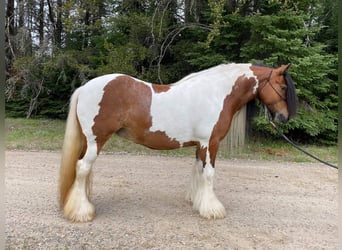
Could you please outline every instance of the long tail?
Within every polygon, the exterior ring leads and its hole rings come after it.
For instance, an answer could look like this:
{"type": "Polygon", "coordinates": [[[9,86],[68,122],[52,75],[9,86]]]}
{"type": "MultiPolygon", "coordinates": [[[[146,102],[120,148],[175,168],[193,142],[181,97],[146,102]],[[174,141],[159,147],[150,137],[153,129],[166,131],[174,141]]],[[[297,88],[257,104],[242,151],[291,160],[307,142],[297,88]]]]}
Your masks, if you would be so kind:
{"type": "Polygon", "coordinates": [[[77,162],[81,154],[83,146],[84,145],[80,127],[77,117],[76,111],[78,96],[78,91],[76,90],[72,96],[71,99],[68,117],[67,119],[64,140],[62,151],[61,163],[60,168],[59,185],[60,205],[63,207],[66,201],[69,192],[74,182],[76,174],[76,168],[77,162]]]}

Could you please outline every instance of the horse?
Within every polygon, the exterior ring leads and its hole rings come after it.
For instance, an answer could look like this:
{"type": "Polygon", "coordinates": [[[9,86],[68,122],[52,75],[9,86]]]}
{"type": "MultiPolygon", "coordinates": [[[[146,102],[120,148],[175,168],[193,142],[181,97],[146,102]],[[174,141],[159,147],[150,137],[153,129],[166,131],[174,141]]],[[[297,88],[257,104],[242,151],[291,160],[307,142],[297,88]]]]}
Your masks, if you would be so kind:
{"type": "Polygon", "coordinates": [[[59,199],[65,218],[73,222],[85,222],[93,220],[95,213],[95,208],[90,199],[92,166],[105,143],[114,134],[123,137],[152,149],[161,150],[167,150],[191,146],[196,147],[196,159],[192,172],[192,177],[186,197],[200,216],[209,219],[217,219],[224,218],[226,213],[224,207],[214,192],[213,185],[215,170],[215,161],[220,142],[226,135],[229,130],[233,115],[248,102],[257,98],[265,105],[270,112],[274,121],[284,123],[294,116],[296,112],[296,95],[294,85],[287,71],[290,65],[285,65],[275,68],[250,64],[237,64],[233,63],[219,65],[187,76],[175,83],[168,85],[152,84],[124,74],[109,74],[97,77],[91,80],[75,90],[71,97],[64,138],[59,177],[59,199]]]}

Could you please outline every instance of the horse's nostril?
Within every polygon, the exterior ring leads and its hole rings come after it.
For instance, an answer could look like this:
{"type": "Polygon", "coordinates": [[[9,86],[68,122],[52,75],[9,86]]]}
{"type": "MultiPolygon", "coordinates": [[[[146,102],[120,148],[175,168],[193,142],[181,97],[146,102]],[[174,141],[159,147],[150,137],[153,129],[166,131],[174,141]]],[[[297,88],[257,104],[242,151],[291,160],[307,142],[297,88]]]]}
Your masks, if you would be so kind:
{"type": "Polygon", "coordinates": [[[280,114],[276,116],[276,118],[279,122],[284,123],[286,123],[288,121],[288,117],[286,117],[282,114],[280,114]]]}

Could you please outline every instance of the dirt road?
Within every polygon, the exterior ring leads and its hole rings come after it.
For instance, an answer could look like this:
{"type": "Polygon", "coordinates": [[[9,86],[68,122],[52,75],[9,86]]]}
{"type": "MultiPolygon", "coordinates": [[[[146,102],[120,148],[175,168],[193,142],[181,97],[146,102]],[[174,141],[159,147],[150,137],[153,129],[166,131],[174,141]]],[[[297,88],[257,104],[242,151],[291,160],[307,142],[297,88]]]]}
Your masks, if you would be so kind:
{"type": "Polygon", "coordinates": [[[126,155],[100,155],[94,167],[93,201],[96,207],[96,217],[94,221],[82,224],[72,224],[62,217],[57,201],[57,184],[60,153],[38,152],[6,152],[6,167],[5,172],[6,194],[6,248],[11,249],[337,249],[337,171],[318,164],[231,160],[218,161],[215,179],[216,194],[226,208],[227,216],[221,220],[207,220],[202,218],[194,211],[185,199],[186,190],[190,179],[193,158],[126,155]]]}

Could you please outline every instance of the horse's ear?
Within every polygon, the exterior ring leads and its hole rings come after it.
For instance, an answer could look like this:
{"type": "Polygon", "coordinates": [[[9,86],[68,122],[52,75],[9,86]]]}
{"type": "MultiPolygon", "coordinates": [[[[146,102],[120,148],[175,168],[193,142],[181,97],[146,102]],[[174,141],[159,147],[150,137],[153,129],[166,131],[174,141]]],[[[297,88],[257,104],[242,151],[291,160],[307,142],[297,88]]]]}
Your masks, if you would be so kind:
{"type": "Polygon", "coordinates": [[[275,70],[277,71],[279,75],[283,75],[288,69],[291,65],[290,63],[286,65],[283,65],[280,67],[275,70]]]}

